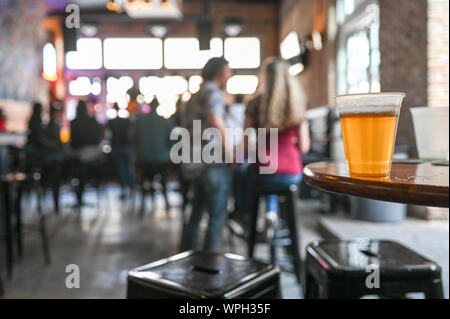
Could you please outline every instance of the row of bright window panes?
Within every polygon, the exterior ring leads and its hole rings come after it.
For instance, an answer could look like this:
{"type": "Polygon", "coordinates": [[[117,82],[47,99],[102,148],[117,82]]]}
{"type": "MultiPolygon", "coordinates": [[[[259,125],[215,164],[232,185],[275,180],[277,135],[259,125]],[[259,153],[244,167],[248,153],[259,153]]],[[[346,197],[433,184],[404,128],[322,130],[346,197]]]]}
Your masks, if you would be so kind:
{"type": "MultiPolygon", "coordinates": [[[[154,95],[168,96],[177,95],[181,95],[188,91],[193,94],[198,91],[203,80],[199,75],[193,75],[188,79],[178,76],[155,77],[157,76],[141,77],[136,84],[130,76],[123,76],[119,78],[112,77],[108,77],[106,81],[106,90],[108,102],[113,103],[123,98],[130,89],[137,84],[141,94],[151,101],[154,95]]],[[[69,82],[69,93],[73,96],[100,95],[102,90],[101,80],[98,78],[91,79],[87,77],[81,76],[69,82]]],[[[257,76],[253,75],[235,75],[228,80],[226,89],[229,94],[252,94],[255,92],[259,82],[257,76]]]]}
{"type": "Polygon", "coordinates": [[[346,50],[347,60],[346,59],[347,69],[346,75],[347,83],[347,93],[358,93],[379,92],[380,90],[379,72],[380,58],[380,53],[377,42],[371,40],[369,35],[373,36],[373,32],[370,30],[364,30],[351,36],[347,41],[347,46],[346,50]],[[372,48],[371,45],[375,45],[372,48]]]}
{"type": "Polygon", "coordinates": [[[102,65],[107,69],[161,69],[163,65],[163,53],[164,55],[164,66],[169,69],[201,69],[210,58],[224,56],[229,62],[232,69],[252,69],[260,67],[260,40],[255,37],[240,37],[236,38],[227,38],[223,41],[219,38],[212,38],[210,44],[210,50],[200,50],[198,38],[168,38],[163,41],[157,38],[108,38],[103,41],[103,51],[101,38],[82,38],[77,40],[77,51],[66,53],[66,64],[69,69],[101,69],[102,65]]]}

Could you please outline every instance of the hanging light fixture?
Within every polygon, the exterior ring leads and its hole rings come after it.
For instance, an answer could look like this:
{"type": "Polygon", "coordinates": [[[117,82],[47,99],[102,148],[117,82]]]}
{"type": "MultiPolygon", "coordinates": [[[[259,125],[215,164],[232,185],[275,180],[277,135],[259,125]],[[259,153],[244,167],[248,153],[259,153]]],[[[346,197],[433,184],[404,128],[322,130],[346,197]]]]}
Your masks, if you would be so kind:
{"type": "Polygon", "coordinates": [[[107,9],[111,11],[120,12],[124,11],[132,18],[171,18],[182,19],[182,13],[181,8],[182,0],[110,0],[106,5],[107,9]]]}
{"type": "Polygon", "coordinates": [[[169,26],[165,24],[159,23],[155,24],[152,24],[147,26],[147,29],[149,33],[158,38],[164,38],[167,34],[169,31],[169,26]]]}
{"type": "Polygon", "coordinates": [[[106,5],[106,8],[111,11],[120,12],[122,12],[123,11],[122,0],[109,0],[106,5]]]}
{"type": "Polygon", "coordinates": [[[245,29],[245,25],[242,19],[238,18],[227,18],[223,20],[222,27],[223,31],[227,36],[231,37],[235,37],[241,34],[244,30],[245,29]]]}
{"type": "Polygon", "coordinates": [[[98,32],[98,30],[99,28],[97,23],[89,22],[85,22],[87,23],[83,23],[80,29],[81,32],[84,36],[89,37],[94,37],[98,32]]]}
{"type": "Polygon", "coordinates": [[[170,1],[168,0],[161,0],[161,7],[164,8],[169,8],[171,5],[170,1]]]}

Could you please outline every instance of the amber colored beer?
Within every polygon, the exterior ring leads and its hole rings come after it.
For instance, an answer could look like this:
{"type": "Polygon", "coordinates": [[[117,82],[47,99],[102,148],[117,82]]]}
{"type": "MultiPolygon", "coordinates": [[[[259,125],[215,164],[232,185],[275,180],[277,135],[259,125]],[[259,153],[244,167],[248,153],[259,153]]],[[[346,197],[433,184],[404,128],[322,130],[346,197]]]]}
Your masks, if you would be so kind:
{"type": "Polygon", "coordinates": [[[340,118],[345,149],[346,157],[351,175],[374,177],[389,177],[393,156],[397,127],[398,118],[396,114],[363,113],[364,114],[341,114],[340,118]]]}

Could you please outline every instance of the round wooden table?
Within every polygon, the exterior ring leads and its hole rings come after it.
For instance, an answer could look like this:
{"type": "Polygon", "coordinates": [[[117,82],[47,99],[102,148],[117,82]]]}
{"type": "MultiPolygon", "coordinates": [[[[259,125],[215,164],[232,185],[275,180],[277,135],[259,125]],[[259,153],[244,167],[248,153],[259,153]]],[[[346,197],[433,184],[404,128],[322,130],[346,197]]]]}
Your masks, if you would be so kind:
{"type": "Polygon", "coordinates": [[[431,163],[421,163],[417,164],[407,163],[393,163],[390,178],[369,178],[351,177],[349,173],[347,164],[344,162],[320,162],[307,165],[304,170],[304,177],[307,183],[314,187],[327,191],[340,194],[349,195],[384,201],[435,207],[449,207],[449,167],[435,165],[431,163]]]}

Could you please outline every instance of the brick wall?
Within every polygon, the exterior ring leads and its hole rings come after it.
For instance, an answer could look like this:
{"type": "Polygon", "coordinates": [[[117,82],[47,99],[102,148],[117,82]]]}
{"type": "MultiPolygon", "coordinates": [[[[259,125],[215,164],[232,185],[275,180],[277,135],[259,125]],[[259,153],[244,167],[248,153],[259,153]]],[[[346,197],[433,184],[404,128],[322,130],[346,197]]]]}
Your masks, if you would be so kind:
{"type": "Polygon", "coordinates": [[[428,83],[428,106],[449,106],[449,0],[428,0],[428,83]]]}
{"type": "MultiPolygon", "coordinates": [[[[261,40],[262,59],[272,56],[278,55],[278,4],[274,2],[258,3],[235,0],[211,0],[211,16],[213,24],[213,36],[222,36],[222,23],[223,19],[228,17],[241,18],[247,26],[242,35],[258,36],[261,40]]],[[[204,16],[204,0],[185,0],[183,7],[184,20],[172,24],[169,36],[174,37],[191,37],[197,34],[196,24],[199,18],[204,16]]],[[[110,36],[123,36],[132,33],[135,35],[149,35],[146,29],[148,22],[131,21],[126,24],[105,21],[100,30],[101,34],[107,34],[110,36]]]]}
{"type": "Polygon", "coordinates": [[[311,51],[309,55],[309,61],[305,71],[299,75],[300,80],[306,91],[309,102],[309,108],[311,108],[328,105],[328,52],[326,28],[326,24],[329,0],[283,0],[280,5],[280,40],[284,39],[287,34],[292,31],[296,31],[301,39],[310,34],[315,29],[321,29],[323,32],[323,42],[324,46],[321,51],[311,51]]]}
{"type": "Polygon", "coordinates": [[[212,13],[214,24],[213,29],[216,34],[220,34],[222,26],[223,19],[227,17],[237,17],[243,19],[247,26],[245,34],[260,36],[261,40],[262,58],[264,58],[278,55],[278,45],[279,41],[278,34],[278,4],[274,3],[252,3],[238,0],[218,1],[217,0],[212,2],[212,13]]]}
{"type": "Polygon", "coordinates": [[[414,132],[409,107],[414,106],[425,106],[427,102],[427,0],[380,0],[380,39],[381,61],[380,71],[381,79],[381,89],[385,92],[403,92],[408,93],[401,112],[398,131],[397,144],[409,145],[411,156],[416,155],[414,132]]]}

